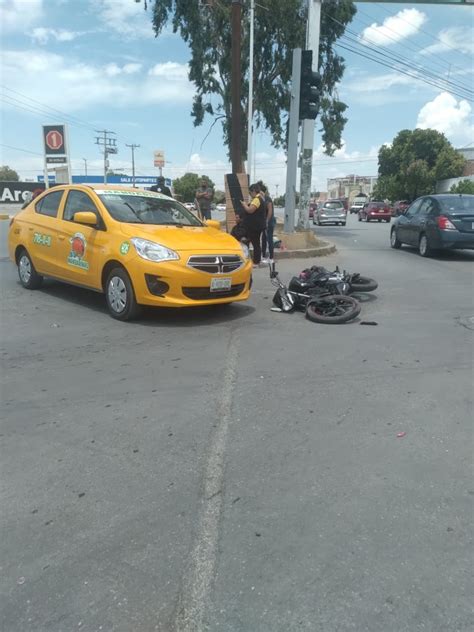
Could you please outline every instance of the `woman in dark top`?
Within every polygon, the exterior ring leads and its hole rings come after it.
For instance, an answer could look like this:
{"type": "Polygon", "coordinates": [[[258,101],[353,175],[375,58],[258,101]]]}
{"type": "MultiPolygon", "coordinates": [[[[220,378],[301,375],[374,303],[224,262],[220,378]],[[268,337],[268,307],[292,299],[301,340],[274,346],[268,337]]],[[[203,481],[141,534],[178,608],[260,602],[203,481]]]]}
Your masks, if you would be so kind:
{"type": "Polygon", "coordinates": [[[245,215],[243,219],[247,238],[253,246],[253,260],[254,266],[259,266],[261,259],[261,236],[266,224],[266,209],[265,196],[259,183],[255,183],[249,187],[249,191],[252,198],[250,204],[241,201],[241,205],[245,211],[245,215]]]}
{"type": "Polygon", "coordinates": [[[268,194],[267,188],[262,181],[259,181],[260,187],[265,196],[266,212],[266,226],[262,233],[262,263],[273,263],[274,252],[273,235],[276,222],[274,211],[273,200],[268,194]],[[269,256],[267,259],[267,245],[269,256]]]}

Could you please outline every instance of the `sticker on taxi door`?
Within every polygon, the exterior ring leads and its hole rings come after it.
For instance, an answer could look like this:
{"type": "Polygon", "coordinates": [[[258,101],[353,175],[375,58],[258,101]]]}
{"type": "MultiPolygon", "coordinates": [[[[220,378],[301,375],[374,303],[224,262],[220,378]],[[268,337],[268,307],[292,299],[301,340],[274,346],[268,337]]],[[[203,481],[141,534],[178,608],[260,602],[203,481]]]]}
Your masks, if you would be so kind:
{"type": "Polygon", "coordinates": [[[85,270],[89,270],[89,263],[84,259],[86,251],[87,244],[85,236],[82,233],[78,232],[71,237],[70,241],[71,247],[71,251],[69,255],[67,260],[68,264],[85,270]]]}

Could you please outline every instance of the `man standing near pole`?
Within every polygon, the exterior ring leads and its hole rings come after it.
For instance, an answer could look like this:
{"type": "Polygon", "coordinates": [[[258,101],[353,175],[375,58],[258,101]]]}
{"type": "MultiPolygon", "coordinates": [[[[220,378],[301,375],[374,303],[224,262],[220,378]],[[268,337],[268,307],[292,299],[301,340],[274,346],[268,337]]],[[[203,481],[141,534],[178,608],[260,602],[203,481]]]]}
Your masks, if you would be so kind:
{"type": "Polygon", "coordinates": [[[200,187],[196,191],[195,198],[201,215],[203,219],[211,219],[211,207],[214,194],[213,188],[209,187],[207,179],[203,177],[201,178],[200,187]]]}

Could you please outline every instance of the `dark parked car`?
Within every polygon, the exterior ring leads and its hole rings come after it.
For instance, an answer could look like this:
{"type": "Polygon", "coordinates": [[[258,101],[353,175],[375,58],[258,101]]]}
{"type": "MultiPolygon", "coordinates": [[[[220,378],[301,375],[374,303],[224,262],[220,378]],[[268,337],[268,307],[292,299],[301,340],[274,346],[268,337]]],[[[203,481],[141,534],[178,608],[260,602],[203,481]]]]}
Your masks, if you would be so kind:
{"type": "Polygon", "coordinates": [[[381,201],[372,201],[365,204],[363,208],[359,210],[358,215],[358,221],[364,221],[369,222],[373,220],[391,222],[391,210],[390,206],[385,203],[381,201]]]}
{"type": "Polygon", "coordinates": [[[392,248],[400,248],[403,243],[417,247],[421,256],[427,257],[434,251],[440,249],[474,249],[474,195],[441,194],[422,197],[413,202],[404,214],[395,219],[391,231],[390,243],[392,248]]]}
{"type": "Polygon", "coordinates": [[[392,217],[397,217],[405,212],[410,205],[410,202],[406,200],[401,200],[395,202],[392,208],[392,217]]]}
{"type": "Polygon", "coordinates": [[[346,212],[342,201],[336,200],[332,200],[326,202],[315,211],[313,218],[313,224],[321,225],[326,224],[346,225],[346,212]]]}

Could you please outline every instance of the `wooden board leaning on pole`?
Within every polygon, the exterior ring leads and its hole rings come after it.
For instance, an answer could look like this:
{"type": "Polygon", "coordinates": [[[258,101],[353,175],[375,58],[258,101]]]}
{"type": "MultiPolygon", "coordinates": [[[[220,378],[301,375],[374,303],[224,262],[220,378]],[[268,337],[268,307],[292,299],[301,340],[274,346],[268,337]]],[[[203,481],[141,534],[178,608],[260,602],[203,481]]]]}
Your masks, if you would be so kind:
{"type": "Polygon", "coordinates": [[[249,194],[249,176],[245,173],[231,173],[225,175],[225,192],[226,214],[226,230],[229,234],[236,223],[236,215],[240,215],[245,212],[242,207],[240,202],[243,200],[247,202],[249,194]]]}

